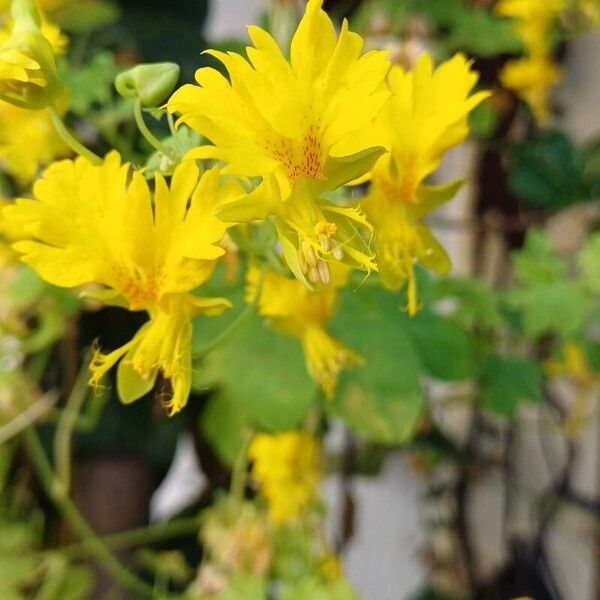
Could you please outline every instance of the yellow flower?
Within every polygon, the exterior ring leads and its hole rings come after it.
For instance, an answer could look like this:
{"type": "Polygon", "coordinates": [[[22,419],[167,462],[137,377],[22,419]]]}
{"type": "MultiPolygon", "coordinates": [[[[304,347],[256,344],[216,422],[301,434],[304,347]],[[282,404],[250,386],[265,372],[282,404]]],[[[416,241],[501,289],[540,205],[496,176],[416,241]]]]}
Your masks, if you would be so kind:
{"type": "MultiPolygon", "coordinates": [[[[410,316],[414,316],[418,309],[417,289],[414,267],[417,262],[440,275],[447,274],[451,267],[451,262],[444,249],[435,237],[428,226],[418,221],[423,215],[420,210],[422,206],[391,204],[377,189],[373,189],[365,202],[365,208],[377,229],[376,246],[380,275],[384,286],[391,290],[398,290],[402,285],[407,284],[407,311],[410,316]]],[[[458,184],[445,187],[451,192],[439,194],[443,198],[450,198],[458,188],[458,184]]]]}
{"type": "Polygon", "coordinates": [[[549,51],[549,35],[551,26],[559,14],[567,8],[566,0],[500,0],[495,7],[497,14],[514,19],[513,29],[515,33],[521,40],[527,52],[533,54],[549,51]]]}
{"type": "Polygon", "coordinates": [[[298,516],[317,495],[317,487],[321,477],[320,456],[320,448],[317,440],[307,433],[299,431],[290,431],[274,434],[258,434],[251,443],[248,453],[252,463],[252,475],[260,487],[260,492],[268,504],[269,514],[273,521],[280,523],[291,520],[298,516]]]}
{"type": "Polygon", "coordinates": [[[122,358],[117,372],[117,388],[122,401],[131,402],[152,389],[159,371],[171,382],[172,394],[165,393],[165,404],[171,415],[184,407],[190,390],[191,374],[190,340],[192,331],[191,318],[198,313],[216,315],[229,306],[228,300],[194,296],[190,292],[206,281],[224,250],[218,245],[225,232],[225,226],[212,215],[216,205],[240,194],[239,185],[232,183],[221,185],[219,170],[215,168],[200,176],[194,161],[185,161],[176,168],[169,187],[160,173],[156,175],[153,195],[141,172],[132,172],[114,151],[97,167],[84,158],[55,162],[33,186],[34,199],[18,199],[15,205],[4,209],[4,218],[27,233],[28,238],[13,245],[22,259],[47,281],[57,286],[72,287],[95,283],[105,287],[86,294],[107,303],[123,306],[133,311],[144,310],[150,317],[130,342],[106,355],[97,352],[93,359],[91,383],[98,384],[104,374],[122,358]]]}
{"type": "Polygon", "coordinates": [[[432,59],[427,53],[422,53],[411,72],[395,65],[389,73],[389,83],[392,94],[374,123],[380,137],[390,152],[379,159],[369,175],[374,186],[379,188],[394,202],[419,203],[417,192],[424,179],[437,169],[445,152],[463,141],[468,134],[467,116],[470,111],[488,96],[488,92],[471,93],[478,80],[478,74],[470,68],[470,64],[463,55],[459,54],[434,69],[432,59]]]}
{"type": "Polygon", "coordinates": [[[583,387],[589,388],[593,387],[598,380],[598,376],[593,371],[590,367],[583,351],[579,344],[572,342],[568,342],[563,345],[562,353],[563,357],[562,360],[548,360],[545,364],[545,370],[548,375],[555,377],[568,377],[572,379],[579,385],[583,387]]]}
{"type": "Polygon", "coordinates": [[[565,432],[568,438],[572,439],[580,433],[589,416],[592,399],[600,381],[598,375],[592,370],[580,345],[574,342],[568,342],[562,347],[562,360],[548,360],[544,365],[544,369],[547,375],[553,377],[568,378],[575,384],[576,388],[572,404],[568,409],[568,413],[565,422],[565,432]]]}
{"type": "Polygon", "coordinates": [[[363,40],[344,23],[338,39],[331,21],[321,8],[322,0],[309,0],[305,14],[292,40],[289,63],[272,37],[257,26],[248,27],[253,46],[247,48],[248,60],[237,54],[209,51],[227,67],[229,80],[213,68],[199,69],[196,74],[197,85],[186,85],[176,92],[168,103],[168,110],[181,113],[180,119],[209,139],[211,143],[193,150],[190,157],[218,159],[227,164],[223,172],[245,177],[263,177],[263,182],[254,193],[219,210],[220,217],[235,222],[257,221],[274,214],[285,258],[296,277],[305,283],[323,281],[316,270],[310,271],[314,258],[323,262],[323,273],[330,262],[344,259],[349,265],[369,271],[375,268],[370,250],[362,237],[370,233],[369,226],[357,208],[343,208],[318,199],[322,193],[334,190],[366,173],[383,150],[375,140],[367,139],[371,124],[389,93],[384,85],[389,63],[386,52],[372,51],[362,54],[363,40]]]}
{"type": "Polygon", "coordinates": [[[390,153],[380,158],[366,178],[371,180],[370,192],[362,204],[370,223],[374,226],[378,266],[384,285],[391,289],[398,289],[408,281],[408,311],[412,316],[417,308],[415,281],[413,270],[415,260],[439,273],[445,273],[451,266],[445,252],[427,227],[419,222],[425,215],[453,197],[460,184],[456,182],[443,186],[430,186],[423,183],[426,177],[437,169],[445,152],[451,147],[461,143],[468,134],[467,116],[472,109],[488,96],[488,92],[471,93],[479,78],[463,55],[457,55],[434,69],[431,57],[424,52],[410,72],[396,65],[390,72],[389,82],[392,93],[374,124],[390,153]]]}
{"type": "Polygon", "coordinates": [[[21,239],[21,229],[12,224],[3,217],[1,212],[4,207],[11,206],[12,202],[10,200],[0,197],[0,267],[10,265],[16,261],[18,256],[11,246],[17,240],[21,239]]]}
{"type": "Polygon", "coordinates": [[[3,170],[22,181],[29,181],[34,178],[40,166],[48,164],[59,157],[63,157],[69,154],[69,150],[54,128],[47,110],[33,111],[20,108],[5,102],[0,101],[0,164],[3,170]]]}
{"type": "MultiPolygon", "coordinates": [[[[3,32],[0,36],[0,99],[20,107],[30,109],[39,109],[51,104],[63,89],[58,79],[52,43],[44,35],[40,16],[32,0],[14,0],[12,4],[13,17],[9,25],[10,34],[3,32]]],[[[57,30],[51,26],[46,26],[46,32],[53,36],[57,30]]],[[[60,47],[60,33],[55,41],[60,47]]]]}
{"type": "MultiPolygon", "coordinates": [[[[40,29],[41,33],[48,41],[52,47],[54,54],[61,55],[65,53],[67,49],[69,41],[67,36],[63,33],[58,25],[44,19],[43,18],[40,29]]],[[[0,28],[0,46],[6,44],[10,38],[13,27],[13,23],[11,19],[6,19],[0,28]]]]}
{"type": "Polygon", "coordinates": [[[514,19],[513,30],[522,41],[525,49],[525,54],[523,58],[509,61],[500,72],[500,80],[504,86],[515,91],[530,107],[534,117],[540,123],[545,121],[550,115],[547,98],[549,89],[559,82],[561,71],[552,61],[551,30],[554,22],[560,13],[567,8],[566,0],[501,0],[496,6],[497,13],[514,19]]]}
{"type": "Polygon", "coordinates": [[[270,319],[274,327],[287,334],[298,338],[302,345],[309,373],[322,388],[327,398],[332,398],[341,371],[352,366],[362,364],[362,358],[325,332],[325,325],[333,315],[337,298],[337,287],[344,285],[346,279],[345,274],[335,272],[336,276],[331,285],[319,287],[312,292],[299,282],[270,271],[263,275],[257,268],[251,267],[248,272],[247,279],[246,300],[250,302],[255,301],[257,291],[260,286],[260,296],[257,303],[260,314],[270,319]]]}
{"type": "Polygon", "coordinates": [[[547,120],[550,115],[548,100],[549,90],[559,82],[561,77],[561,69],[550,60],[542,55],[534,57],[525,57],[507,62],[500,74],[500,80],[505,87],[514,90],[529,106],[536,120],[541,123],[547,120]]]}

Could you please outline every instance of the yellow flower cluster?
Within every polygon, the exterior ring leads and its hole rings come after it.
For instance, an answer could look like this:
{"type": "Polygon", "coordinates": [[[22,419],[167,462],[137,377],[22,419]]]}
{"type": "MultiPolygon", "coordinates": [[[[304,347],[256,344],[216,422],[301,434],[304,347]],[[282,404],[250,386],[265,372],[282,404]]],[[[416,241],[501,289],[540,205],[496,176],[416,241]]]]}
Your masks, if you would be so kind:
{"type": "Polygon", "coordinates": [[[460,181],[434,187],[423,183],[426,177],[438,168],[445,151],[462,142],[468,134],[467,114],[488,95],[487,91],[471,94],[479,76],[470,69],[470,64],[462,55],[458,55],[434,69],[431,57],[424,52],[411,72],[394,65],[388,77],[391,94],[374,122],[375,134],[390,152],[381,157],[367,176],[371,181],[370,191],[362,206],[375,229],[375,241],[379,270],[384,285],[393,290],[408,282],[408,313],[413,316],[417,309],[416,286],[413,266],[417,261],[441,275],[449,270],[450,262],[444,250],[427,226],[421,223],[423,217],[453,197],[460,186],[460,181]]]}
{"type": "MultiPolygon", "coordinates": [[[[31,181],[35,176],[40,166],[49,164],[57,158],[66,156],[69,152],[67,147],[55,130],[47,110],[29,110],[32,106],[18,107],[11,101],[0,100],[0,164],[5,171],[23,183],[31,181]]],[[[0,61],[0,88],[6,91],[0,95],[6,97],[10,90],[16,92],[18,88],[26,83],[24,79],[27,75],[27,71],[19,70],[18,62],[10,61],[10,57],[16,52],[25,52],[25,48],[17,49],[13,37],[15,30],[15,22],[7,11],[3,16],[0,12],[0,46],[3,50],[0,61]]],[[[39,33],[50,46],[52,54],[59,55],[66,51],[68,40],[59,27],[45,19],[41,19],[39,33]]],[[[26,64],[38,64],[33,53],[26,64]]],[[[40,73],[38,84],[45,88],[44,78],[40,73]]],[[[44,48],[47,55],[47,44],[42,42],[44,48]]]]}
{"type": "Polygon", "coordinates": [[[515,91],[529,106],[536,120],[542,124],[550,115],[548,100],[549,90],[559,82],[561,73],[559,68],[553,63],[552,54],[551,29],[560,13],[567,8],[565,0],[500,0],[496,6],[497,14],[514,19],[514,31],[523,44],[526,53],[522,58],[511,60],[505,65],[500,75],[501,82],[506,87],[515,91]]]}
{"type": "MultiPolygon", "coordinates": [[[[412,315],[417,309],[414,267],[416,261],[440,273],[450,268],[447,255],[421,219],[455,194],[461,182],[435,186],[425,183],[447,149],[461,142],[468,134],[467,115],[487,94],[472,92],[478,77],[460,54],[434,70],[432,59],[425,53],[411,72],[391,65],[386,52],[363,50],[363,40],[344,22],[338,35],[320,0],[309,0],[286,57],[273,38],[259,27],[249,27],[251,42],[246,58],[234,53],[211,52],[225,66],[229,77],[210,67],[196,72],[197,85],[184,85],[168,100],[167,109],[210,141],[193,149],[174,169],[169,183],[158,173],[152,186],[114,151],[101,159],[71,140],[71,145],[86,156],[53,163],[33,186],[32,198],[22,198],[3,209],[3,227],[11,232],[14,250],[46,281],[62,287],[87,286],[85,292],[100,301],[147,313],[148,320],[129,342],[107,354],[97,351],[92,362],[91,384],[98,385],[107,371],[117,363],[117,390],[122,401],[130,402],[150,391],[160,375],[171,384],[164,400],[170,415],[184,407],[190,391],[192,318],[199,314],[219,314],[230,304],[224,299],[203,298],[192,292],[206,282],[224,251],[221,244],[228,226],[256,221],[271,221],[278,235],[277,251],[295,279],[269,271],[261,278],[255,268],[249,268],[247,297],[277,329],[300,339],[309,371],[328,398],[333,395],[340,371],[363,360],[327,333],[325,327],[335,308],[337,289],[345,284],[350,270],[380,271],[383,283],[393,290],[408,282],[408,310],[412,315]],[[371,180],[371,188],[363,205],[331,198],[341,185],[371,180]],[[197,159],[219,160],[222,164],[200,175],[197,159]],[[236,181],[258,178],[258,185],[250,193],[236,181]]],[[[0,44],[0,97],[11,104],[0,105],[0,137],[3,112],[32,109],[20,123],[31,123],[40,138],[27,133],[28,163],[17,150],[17,139],[0,146],[0,157],[18,178],[29,179],[41,164],[64,152],[46,130],[46,106],[56,124],[56,95],[61,85],[55,81],[54,54],[61,49],[60,33],[46,29],[30,0],[13,0],[12,31],[0,44]]]]}
{"type": "Polygon", "coordinates": [[[338,37],[330,19],[321,8],[322,0],[309,0],[305,14],[291,42],[289,63],[274,40],[265,30],[250,26],[249,34],[254,46],[247,48],[248,60],[235,53],[209,52],[223,63],[229,73],[229,80],[214,68],[203,68],[196,72],[197,85],[186,85],[176,92],[168,103],[168,110],[181,113],[180,119],[212,142],[192,152],[194,158],[217,158],[228,164],[224,172],[246,177],[262,177],[262,183],[251,195],[219,210],[219,217],[235,223],[274,217],[284,256],[290,269],[298,279],[306,283],[328,282],[329,264],[342,261],[352,267],[369,271],[376,270],[373,254],[365,240],[372,231],[358,207],[343,207],[323,199],[322,195],[365,174],[384,150],[378,143],[362,143],[371,130],[373,120],[390,94],[384,81],[390,66],[386,52],[372,51],[362,54],[363,39],[349,30],[345,21],[338,37]]]}
{"type": "Polygon", "coordinates": [[[134,311],[144,310],[150,317],[130,342],[106,355],[97,351],[92,364],[92,384],[98,384],[105,373],[120,360],[117,384],[121,401],[130,402],[152,390],[159,371],[172,382],[172,392],[164,403],[171,414],[179,410],[186,404],[191,384],[191,317],[199,314],[218,315],[230,305],[226,299],[198,297],[189,293],[209,279],[218,258],[225,252],[218,245],[225,233],[225,225],[211,214],[217,206],[242,192],[234,182],[222,185],[217,167],[200,176],[194,161],[184,161],[175,170],[169,186],[161,175],[156,175],[153,194],[141,173],[134,171],[113,151],[98,167],[84,158],[55,162],[35,184],[33,199],[20,199],[3,211],[7,221],[21,226],[23,239],[13,245],[24,261],[50,283],[66,288],[99,283],[104,289],[91,289],[86,293],[108,304],[120,305],[134,311]]]}
{"type": "Polygon", "coordinates": [[[288,431],[275,434],[258,434],[253,440],[248,451],[252,464],[252,476],[258,484],[261,494],[267,502],[270,517],[277,523],[285,522],[296,518],[317,495],[317,487],[321,477],[320,456],[320,448],[317,440],[305,432],[297,431],[288,431]]]}

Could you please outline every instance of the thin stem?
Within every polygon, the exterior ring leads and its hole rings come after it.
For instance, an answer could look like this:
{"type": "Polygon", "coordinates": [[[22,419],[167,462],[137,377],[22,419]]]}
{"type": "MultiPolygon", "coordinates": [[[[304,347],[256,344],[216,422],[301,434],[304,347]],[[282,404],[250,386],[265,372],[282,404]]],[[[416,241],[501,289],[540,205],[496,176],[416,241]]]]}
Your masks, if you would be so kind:
{"type": "Polygon", "coordinates": [[[239,505],[243,503],[245,496],[246,482],[248,467],[248,447],[251,437],[251,433],[247,428],[244,432],[244,438],[243,445],[238,456],[233,469],[232,474],[230,490],[232,496],[235,502],[239,505]]]}
{"type": "Polygon", "coordinates": [[[54,473],[43,449],[40,440],[33,428],[25,430],[25,442],[35,470],[44,489],[49,498],[53,501],[67,523],[82,539],[82,543],[86,548],[103,566],[118,584],[141,597],[153,598],[153,588],[125,568],[114,556],[104,543],[96,535],[67,494],[65,489],[54,473]]]}
{"type": "Polygon", "coordinates": [[[71,134],[64,123],[60,114],[54,105],[49,105],[48,110],[54,127],[61,138],[75,153],[84,157],[97,166],[102,163],[102,159],[86,147],[71,134]]]}
{"type": "Polygon", "coordinates": [[[237,329],[240,324],[254,311],[260,297],[262,290],[263,283],[266,272],[266,266],[263,266],[257,285],[255,296],[252,302],[247,305],[234,320],[231,324],[222,331],[208,346],[201,350],[195,358],[201,358],[207,355],[218,346],[237,329]]]}
{"type": "Polygon", "coordinates": [[[169,128],[171,135],[175,136],[177,132],[175,125],[173,114],[169,112],[167,112],[167,120],[169,128]]]}
{"type": "Polygon", "coordinates": [[[71,473],[71,444],[73,432],[87,392],[87,377],[88,373],[87,364],[87,357],[84,357],[83,367],[81,369],[58,422],[54,442],[54,451],[56,470],[56,474],[66,493],[70,489],[71,473]]]}
{"type": "Polygon", "coordinates": [[[139,130],[143,136],[153,148],[171,159],[173,155],[173,151],[168,147],[157,139],[147,126],[144,120],[141,100],[137,99],[134,106],[134,117],[139,130]]]}
{"type": "MultiPolygon", "coordinates": [[[[190,517],[138,528],[99,537],[103,544],[110,549],[117,550],[134,546],[151,544],[158,541],[194,532],[199,529],[200,522],[198,517],[190,517]]],[[[61,556],[66,556],[70,558],[84,555],[89,552],[89,548],[83,543],[77,543],[59,549],[61,556]]]]}
{"type": "Polygon", "coordinates": [[[50,391],[39,398],[36,402],[0,428],[0,445],[5,443],[29,427],[38,420],[44,416],[57,401],[58,397],[57,392],[50,391]]]}

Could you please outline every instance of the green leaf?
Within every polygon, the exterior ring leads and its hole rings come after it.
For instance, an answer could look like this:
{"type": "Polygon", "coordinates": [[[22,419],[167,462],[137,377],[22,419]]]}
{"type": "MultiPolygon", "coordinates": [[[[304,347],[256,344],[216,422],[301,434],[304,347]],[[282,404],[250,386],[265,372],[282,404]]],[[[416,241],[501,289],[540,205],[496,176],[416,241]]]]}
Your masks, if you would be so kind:
{"type": "Polygon", "coordinates": [[[489,57],[501,54],[515,54],[521,52],[522,46],[518,38],[514,35],[510,21],[499,17],[487,10],[470,6],[468,2],[461,0],[445,0],[441,2],[424,2],[416,0],[414,6],[416,10],[426,15],[432,23],[445,32],[442,43],[449,54],[458,51],[468,51],[468,53],[484,57],[489,57]]]}
{"type": "Polygon", "coordinates": [[[425,370],[432,376],[438,379],[452,381],[467,379],[473,375],[475,371],[474,343],[470,334],[458,324],[449,318],[438,315],[428,311],[422,311],[410,320],[409,331],[420,360],[425,370]]]}
{"type": "MultiPolygon", "coordinates": [[[[303,420],[316,394],[316,385],[307,373],[303,354],[298,340],[271,329],[254,310],[250,309],[230,333],[195,366],[194,386],[198,389],[216,388],[246,416],[253,425],[269,430],[279,430],[297,427],[303,420]]],[[[245,309],[242,292],[238,290],[231,299],[236,309],[228,310],[223,317],[213,318],[199,317],[194,321],[195,352],[200,355],[245,309]]]]}
{"type": "Polygon", "coordinates": [[[471,111],[468,116],[469,122],[469,129],[474,137],[484,140],[490,138],[497,129],[500,118],[498,110],[489,102],[482,102],[471,111]]]}
{"type": "Polygon", "coordinates": [[[512,417],[520,402],[535,403],[541,401],[542,371],[540,365],[536,362],[530,359],[514,357],[504,357],[497,355],[490,355],[484,365],[481,380],[481,397],[484,407],[493,412],[506,417],[512,417]]]}
{"type": "Polygon", "coordinates": [[[233,402],[223,392],[217,392],[211,396],[200,417],[200,426],[205,437],[224,464],[232,467],[244,447],[244,428],[247,422],[247,418],[237,403],[233,402]]]}
{"type": "Polygon", "coordinates": [[[476,325],[485,328],[493,328],[503,324],[503,318],[500,309],[500,298],[496,291],[482,281],[475,279],[445,277],[434,280],[432,293],[437,300],[444,299],[454,299],[455,307],[452,314],[460,322],[470,326],[476,325]]]}
{"type": "Polygon", "coordinates": [[[324,582],[313,576],[284,587],[279,597],[279,600],[358,600],[358,596],[351,586],[346,582],[342,580],[331,582],[324,582]]]}
{"type": "Polygon", "coordinates": [[[69,91],[69,108],[79,115],[86,115],[96,104],[105,105],[112,99],[113,89],[113,82],[118,70],[113,54],[107,51],[98,51],[82,66],[77,67],[67,63],[61,63],[60,75],[69,91]]]}
{"type": "Polygon", "coordinates": [[[77,33],[84,34],[105,27],[118,20],[120,12],[116,3],[103,0],[79,0],[75,3],[66,2],[63,8],[57,11],[52,12],[52,19],[59,23],[63,29],[77,33]]]}
{"type": "Polygon", "coordinates": [[[239,573],[235,573],[231,578],[227,589],[216,596],[214,600],[268,600],[267,585],[265,580],[255,575],[239,573]]]}
{"type": "Polygon", "coordinates": [[[589,238],[579,252],[577,256],[577,263],[580,270],[583,283],[595,294],[600,294],[600,233],[594,233],[589,238]]]}
{"type": "Polygon", "coordinates": [[[510,308],[517,310],[526,335],[535,338],[544,334],[553,332],[569,337],[577,333],[583,326],[589,313],[593,308],[593,299],[586,291],[583,283],[578,280],[570,280],[567,276],[567,265],[565,260],[553,250],[547,236],[540,231],[529,230],[523,250],[513,254],[513,263],[516,281],[514,288],[505,294],[505,301],[510,308]]]}
{"type": "Polygon", "coordinates": [[[399,308],[399,296],[371,287],[355,291],[349,289],[344,291],[339,313],[332,325],[332,331],[351,348],[365,359],[365,365],[350,370],[342,377],[339,392],[334,400],[325,404],[328,410],[342,419],[350,428],[371,441],[389,444],[404,443],[412,437],[424,406],[423,396],[419,378],[420,370],[417,352],[408,333],[408,318],[399,308]]]}
{"type": "Polygon", "coordinates": [[[593,199],[593,193],[591,185],[585,174],[585,166],[583,153],[577,149],[566,135],[557,131],[542,132],[538,137],[526,141],[514,147],[511,156],[509,176],[509,186],[513,192],[534,207],[552,210],[564,208],[574,203],[593,199]]]}
{"type": "MultiPolygon", "coordinates": [[[[200,145],[201,139],[200,135],[195,132],[185,125],[180,125],[174,134],[168,137],[161,139],[161,143],[168,148],[173,150],[175,155],[181,158],[190,150],[200,145]]],[[[160,152],[156,151],[151,154],[147,161],[144,174],[148,178],[152,177],[157,170],[167,174],[169,170],[165,170],[163,165],[164,155],[160,152]]],[[[173,161],[173,164],[169,165],[172,171],[177,163],[173,161]]]]}

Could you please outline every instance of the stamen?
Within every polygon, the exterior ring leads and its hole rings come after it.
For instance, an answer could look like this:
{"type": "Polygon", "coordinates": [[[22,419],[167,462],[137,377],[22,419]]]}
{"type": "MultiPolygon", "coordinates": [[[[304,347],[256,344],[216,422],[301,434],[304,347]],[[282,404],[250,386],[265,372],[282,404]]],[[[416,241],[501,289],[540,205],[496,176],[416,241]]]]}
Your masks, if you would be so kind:
{"type": "Polygon", "coordinates": [[[311,283],[316,284],[320,279],[320,275],[319,271],[316,267],[312,267],[309,272],[309,278],[311,282],[311,283]]]}
{"type": "Polygon", "coordinates": [[[329,251],[330,247],[330,239],[327,235],[323,234],[319,234],[319,240],[321,247],[323,251],[329,251]]]}
{"type": "Polygon", "coordinates": [[[301,251],[299,251],[298,254],[299,265],[302,272],[302,273],[307,274],[308,270],[308,266],[304,253],[301,251]]]}
{"type": "Polygon", "coordinates": [[[313,268],[317,266],[317,258],[313,248],[308,242],[304,241],[302,243],[302,251],[308,264],[313,268]]]}
{"type": "Polygon", "coordinates": [[[328,264],[324,260],[319,260],[318,265],[318,270],[320,278],[323,284],[327,285],[330,281],[330,272],[328,264]]]}
{"type": "Polygon", "coordinates": [[[344,252],[341,247],[338,243],[334,243],[334,247],[332,252],[334,257],[338,260],[342,260],[344,257],[344,252]]]}

